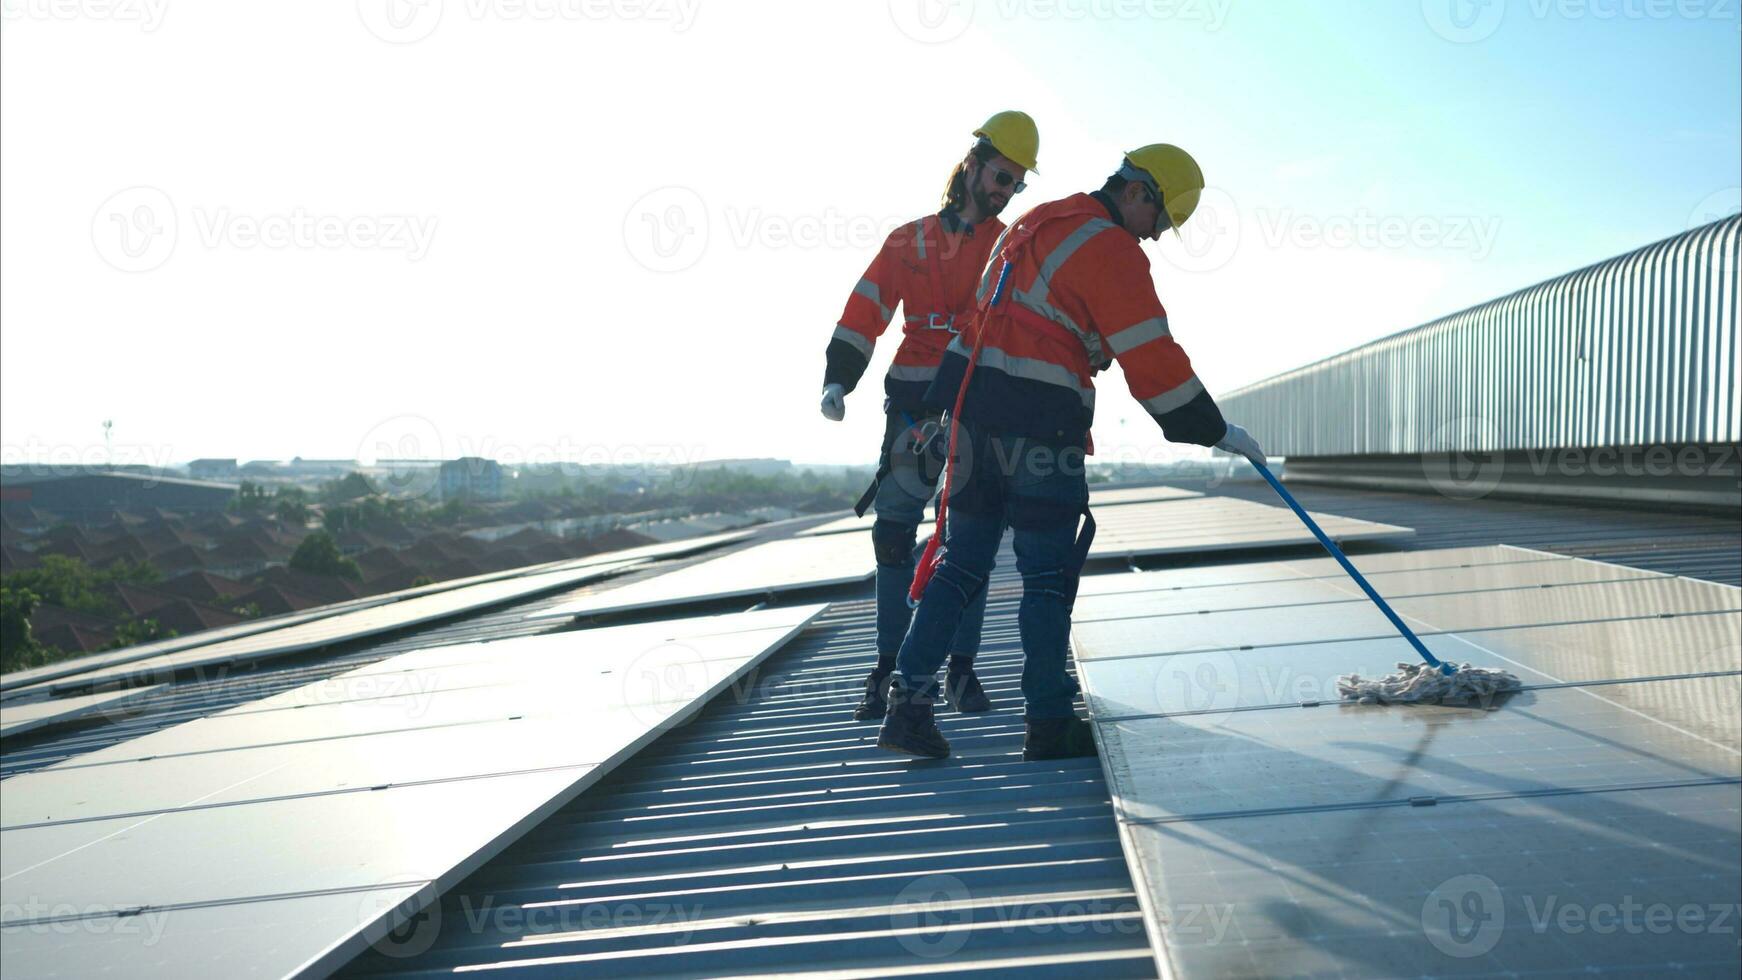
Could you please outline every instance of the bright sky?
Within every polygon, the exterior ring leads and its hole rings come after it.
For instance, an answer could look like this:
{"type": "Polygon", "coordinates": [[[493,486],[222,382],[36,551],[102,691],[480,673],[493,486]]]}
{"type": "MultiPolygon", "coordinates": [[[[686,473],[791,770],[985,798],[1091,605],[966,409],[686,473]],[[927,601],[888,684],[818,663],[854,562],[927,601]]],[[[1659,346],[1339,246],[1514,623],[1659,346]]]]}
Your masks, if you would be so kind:
{"type": "MultiPolygon", "coordinates": [[[[869,464],[880,436],[880,376],[898,337],[892,330],[840,425],[817,413],[825,344],[845,298],[888,227],[928,211],[973,128],[995,109],[1024,108],[1041,126],[1040,172],[1007,214],[1099,184],[1126,148],[1166,140],[1194,152],[1212,184],[1186,243],[1147,244],[1174,331],[1216,394],[1735,212],[1741,163],[1737,0],[898,0],[852,3],[667,0],[371,0],[273,4],[210,0],[5,0],[0,36],[0,440],[5,460],[104,461],[103,420],[112,420],[115,461],[159,464],[203,456],[253,458],[487,455],[503,460],[678,461],[739,455],[869,464]]],[[[1170,451],[1114,373],[1102,375],[1096,438],[1104,459],[1164,459],[1170,451]]]]}

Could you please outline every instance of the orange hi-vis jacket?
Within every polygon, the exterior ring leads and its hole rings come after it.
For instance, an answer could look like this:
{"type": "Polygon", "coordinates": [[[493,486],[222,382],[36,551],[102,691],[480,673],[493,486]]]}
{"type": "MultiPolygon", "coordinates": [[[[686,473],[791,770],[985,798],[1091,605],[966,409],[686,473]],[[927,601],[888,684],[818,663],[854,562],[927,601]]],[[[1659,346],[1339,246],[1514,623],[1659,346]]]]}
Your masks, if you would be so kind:
{"type": "Polygon", "coordinates": [[[933,407],[951,408],[980,331],[987,331],[962,409],[962,421],[999,433],[1028,437],[1062,447],[1087,447],[1095,400],[1093,375],[1118,360],[1133,396],[1156,418],[1168,440],[1210,446],[1223,438],[1227,423],[1198,379],[1184,350],[1173,339],[1140,242],[1117,221],[1115,203],[1104,194],[1079,194],[1029,210],[999,240],[977,290],[979,306],[950,344],[927,400],[933,407]],[[1003,304],[990,308],[991,295],[1004,260],[1012,263],[1003,304]]]}
{"type": "Polygon", "coordinates": [[[960,324],[974,310],[976,286],[991,248],[1005,226],[994,217],[970,227],[951,211],[908,222],[892,231],[849,297],[826,351],[825,384],[837,383],[852,392],[866,370],[877,338],[887,329],[898,303],[904,315],[903,338],[884,381],[892,408],[910,412],[923,411],[926,392],[936,376],[938,363],[960,324]]]}

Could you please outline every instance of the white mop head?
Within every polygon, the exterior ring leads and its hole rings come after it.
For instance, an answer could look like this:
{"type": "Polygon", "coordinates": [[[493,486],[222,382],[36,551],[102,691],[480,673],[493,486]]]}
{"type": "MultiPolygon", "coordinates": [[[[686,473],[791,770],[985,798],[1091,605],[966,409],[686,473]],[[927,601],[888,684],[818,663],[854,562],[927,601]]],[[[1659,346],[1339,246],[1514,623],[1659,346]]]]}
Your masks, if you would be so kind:
{"type": "Polygon", "coordinates": [[[1369,704],[1399,703],[1490,706],[1497,696],[1520,690],[1521,681],[1510,672],[1474,667],[1467,663],[1460,665],[1454,674],[1447,675],[1423,662],[1401,662],[1396,673],[1380,678],[1365,678],[1355,674],[1339,677],[1337,684],[1342,700],[1369,704]]]}

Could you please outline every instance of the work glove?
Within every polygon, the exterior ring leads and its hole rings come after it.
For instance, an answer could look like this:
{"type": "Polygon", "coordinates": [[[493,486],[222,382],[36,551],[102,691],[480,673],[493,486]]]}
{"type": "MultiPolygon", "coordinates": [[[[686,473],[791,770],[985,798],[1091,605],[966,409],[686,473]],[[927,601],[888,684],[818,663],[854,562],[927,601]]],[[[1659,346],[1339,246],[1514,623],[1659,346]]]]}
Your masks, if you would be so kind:
{"type": "Polygon", "coordinates": [[[1255,439],[1244,427],[1228,422],[1226,432],[1222,439],[1214,447],[1227,452],[1244,456],[1255,463],[1262,463],[1266,460],[1263,451],[1255,439]]]}
{"type": "Polygon", "coordinates": [[[840,421],[844,420],[845,408],[844,400],[845,392],[844,387],[837,383],[831,383],[824,386],[820,409],[824,417],[832,421],[840,421]]]}

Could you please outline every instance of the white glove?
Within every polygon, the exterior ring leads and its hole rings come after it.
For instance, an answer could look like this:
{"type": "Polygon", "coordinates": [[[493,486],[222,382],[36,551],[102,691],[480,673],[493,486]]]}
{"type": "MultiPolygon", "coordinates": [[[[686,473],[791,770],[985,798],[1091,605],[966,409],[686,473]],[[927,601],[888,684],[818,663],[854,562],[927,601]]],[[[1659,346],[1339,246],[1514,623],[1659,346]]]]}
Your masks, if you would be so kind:
{"type": "Polygon", "coordinates": [[[1228,423],[1226,432],[1222,440],[1214,447],[1230,453],[1241,455],[1256,463],[1261,463],[1265,461],[1264,453],[1258,443],[1247,430],[1236,424],[1228,423]]]}
{"type": "Polygon", "coordinates": [[[844,401],[845,391],[843,386],[837,383],[831,383],[824,386],[820,409],[824,417],[832,421],[843,421],[845,413],[845,406],[844,401]]]}

